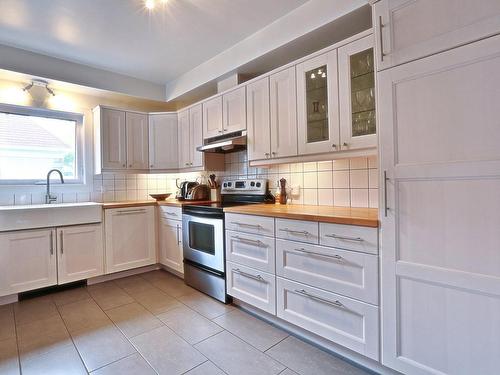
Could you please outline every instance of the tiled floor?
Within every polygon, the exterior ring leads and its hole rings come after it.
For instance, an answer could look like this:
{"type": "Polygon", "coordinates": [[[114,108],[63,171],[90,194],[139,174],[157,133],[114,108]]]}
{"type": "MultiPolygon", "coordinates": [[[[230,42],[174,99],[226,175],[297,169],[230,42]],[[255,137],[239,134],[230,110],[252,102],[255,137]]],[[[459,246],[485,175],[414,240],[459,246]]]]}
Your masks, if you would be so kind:
{"type": "Polygon", "coordinates": [[[0,374],[62,374],[67,375],[92,373],[97,375],[120,374],[169,374],[209,375],[214,374],[260,375],[273,374],[291,375],[298,374],[339,374],[357,375],[365,372],[298,339],[232,306],[224,305],[185,285],[182,280],[163,271],[152,272],[83,288],[70,290],[0,307],[0,374]]]}

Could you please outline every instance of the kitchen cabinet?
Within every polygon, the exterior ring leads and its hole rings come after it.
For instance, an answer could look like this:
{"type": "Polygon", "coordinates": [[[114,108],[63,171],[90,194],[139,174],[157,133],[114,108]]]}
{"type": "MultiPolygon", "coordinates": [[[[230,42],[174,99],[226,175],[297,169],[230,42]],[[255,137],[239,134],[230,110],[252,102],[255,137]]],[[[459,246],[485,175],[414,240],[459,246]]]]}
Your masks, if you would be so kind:
{"type": "Polygon", "coordinates": [[[179,164],[178,149],[178,132],[177,113],[169,113],[165,114],[149,114],[149,168],[153,170],[160,170],[177,169],[179,164]]]}
{"type": "Polygon", "coordinates": [[[375,83],[373,41],[373,36],[369,35],[338,49],[339,86],[340,130],[340,150],[350,150],[377,147],[375,100],[375,83]]]}
{"type": "Polygon", "coordinates": [[[102,228],[102,224],[88,224],[90,225],[70,226],[56,229],[58,277],[58,283],[61,284],[72,282],[98,276],[104,274],[104,257],[102,228]]]}
{"type": "Polygon", "coordinates": [[[381,186],[381,251],[382,363],[402,373],[421,374],[496,374],[500,365],[500,327],[497,322],[500,311],[500,240],[498,234],[500,223],[500,148],[500,130],[497,119],[500,78],[500,36],[495,36],[385,70],[377,75],[379,95],[381,186]]]}
{"type": "Polygon", "coordinates": [[[333,50],[324,54],[312,58],[301,63],[296,66],[297,86],[298,139],[298,152],[301,155],[339,151],[340,134],[339,127],[338,83],[337,72],[337,50],[333,50]]]}
{"type": "Polygon", "coordinates": [[[149,138],[148,129],[148,115],[139,113],[126,112],[126,128],[127,150],[127,167],[130,169],[148,169],[149,164],[148,161],[148,142],[149,138]]]}
{"type": "Polygon", "coordinates": [[[172,216],[176,216],[176,213],[169,207],[159,207],[158,211],[159,215],[159,260],[161,264],[179,273],[183,273],[183,256],[182,233],[182,221],[171,219],[172,216]]]}
{"type": "Polygon", "coordinates": [[[178,138],[179,150],[179,168],[199,168],[204,166],[204,154],[195,149],[203,144],[202,125],[202,109],[201,105],[197,105],[179,113],[179,134],[178,138]]]}
{"type": "Polygon", "coordinates": [[[149,265],[156,263],[155,211],[155,207],[149,206],[142,207],[107,209],[105,212],[105,235],[106,257],[106,273],[111,273],[149,265]]]}
{"type": "Polygon", "coordinates": [[[472,42],[487,37],[497,34],[500,30],[500,2],[496,0],[483,0],[479,2],[472,2],[468,0],[443,0],[436,2],[425,0],[381,0],[373,5],[373,23],[375,27],[377,58],[377,67],[381,70],[472,42]]]}
{"type": "Polygon", "coordinates": [[[179,158],[178,160],[179,164],[179,168],[185,168],[190,166],[192,153],[190,135],[189,110],[185,110],[178,113],[178,144],[179,158]]]}
{"type": "Polygon", "coordinates": [[[1,233],[0,236],[0,296],[18,293],[24,291],[46,287],[57,284],[57,265],[56,234],[53,228],[33,230],[25,230],[1,233]]]}
{"type": "Polygon", "coordinates": [[[270,105],[269,78],[266,77],[246,86],[247,94],[247,146],[248,160],[250,161],[269,158],[271,151],[270,116],[270,105]]]}
{"type": "Polygon", "coordinates": [[[234,231],[226,230],[226,256],[227,260],[258,269],[270,273],[274,273],[275,269],[275,238],[256,235],[252,235],[234,231]]]}
{"type": "Polygon", "coordinates": [[[202,106],[203,108],[203,136],[205,139],[215,137],[220,135],[223,133],[222,96],[218,96],[214,98],[207,101],[203,102],[202,106]]]}
{"type": "Polygon", "coordinates": [[[95,163],[103,169],[127,169],[127,163],[126,125],[125,112],[117,110],[98,108],[94,115],[94,128],[96,135],[101,134],[101,137],[96,137],[97,141],[101,143],[96,145],[96,153],[99,155],[95,163]],[[97,163],[100,159],[102,163],[97,163]]]}
{"type": "Polygon", "coordinates": [[[222,95],[223,120],[223,133],[230,133],[245,130],[246,128],[246,91],[244,86],[243,86],[222,95]]]}

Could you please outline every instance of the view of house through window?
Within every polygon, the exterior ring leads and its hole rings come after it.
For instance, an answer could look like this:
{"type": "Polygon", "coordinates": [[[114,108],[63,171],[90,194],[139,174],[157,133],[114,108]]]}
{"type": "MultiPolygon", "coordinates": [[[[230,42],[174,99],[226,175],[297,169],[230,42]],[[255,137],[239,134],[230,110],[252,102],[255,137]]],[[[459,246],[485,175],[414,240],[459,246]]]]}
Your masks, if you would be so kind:
{"type": "Polygon", "coordinates": [[[24,180],[43,180],[50,169],[59,169],[63,174],[65,180],[69,181],[78,179],[77,150],[77,130],[78,122],[73,119],[66,119],[43,117],[33,115],[17,114],[0,112],[0,180],[24,180]]]}

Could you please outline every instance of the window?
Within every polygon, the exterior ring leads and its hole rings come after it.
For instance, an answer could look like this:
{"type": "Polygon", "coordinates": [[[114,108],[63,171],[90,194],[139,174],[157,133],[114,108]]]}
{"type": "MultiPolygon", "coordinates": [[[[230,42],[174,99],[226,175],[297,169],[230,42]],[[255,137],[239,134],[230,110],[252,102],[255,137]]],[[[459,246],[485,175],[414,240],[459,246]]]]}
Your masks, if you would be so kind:
{"type": "Polygon", "coordinates": [[[66,183],[81,183],[83,179],[82,130],[83,116],[71,113],[22,107],[0,105],[0,182],[6,184],[34,184],[45,179],[48,171],[52,169],[57,169],[61,171],[66,183]]]}

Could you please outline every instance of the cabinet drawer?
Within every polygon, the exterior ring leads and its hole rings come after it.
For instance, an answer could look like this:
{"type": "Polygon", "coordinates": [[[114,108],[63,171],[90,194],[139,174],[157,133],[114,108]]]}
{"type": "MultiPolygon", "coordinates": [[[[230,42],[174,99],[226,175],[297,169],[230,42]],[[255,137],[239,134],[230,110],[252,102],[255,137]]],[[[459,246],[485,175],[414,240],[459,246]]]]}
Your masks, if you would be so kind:
{"type": "Polygon", "coordinates": [[[274,237],[274,218],[250,215],[238,214],[229,214],[225,214],[225,221],[226,229],[231,230],[249,233],[264,235],[274,237]]]}
{"type": "Polygon", "coordinates": [[[276,314],[276,276],[234,263],[227,261],[227,284],[228,294],[240,300],[250,304],[267,312],[274,315],[276,314]]]}
{"type": "Polygon", "coordinates": [[[274,274],[275,272],[275,242],[274,238],[256,235],[244,234],[228,230],[226,233],[226,254],[227,260],[255,268],[267,272],[274,274]]]}
{"type": "Polygon", "coordinates": [[[373,359],[378,361],[379,339],[378,308],[374,306],[332,293],[277,277],[277,316],[289,322],[373,359]]]}
{"type": "Polygon", "coordinates": [[[163,206],[159,206],[160,210],[159,211],[161,215],[165,218],[178,220],[182,220],[182,209],[181,207],[163,206]]]}
{"type": "Polygon", "coordinates": [[[320,223],[319,229],[320,231],[320,244],[323,245],[374,254],[378,254],[378,228],[363,227],[351,225],[320,223]]]}
{"type": "Polygon", "coordinates": [[[304,242],[318,244],[318,222],[283,219],[276,219],[276,237],[284,239],[304,242]]]}
{"type": "Polygon", "coordinates": [[[276,243],[276,274],[286,278],[357,299],[377,305],[378,301],[378,260],[377,256],[314,245],[304,244],[278,239],[276,243]]]}

